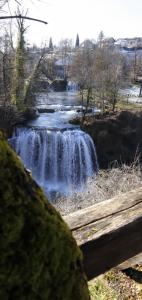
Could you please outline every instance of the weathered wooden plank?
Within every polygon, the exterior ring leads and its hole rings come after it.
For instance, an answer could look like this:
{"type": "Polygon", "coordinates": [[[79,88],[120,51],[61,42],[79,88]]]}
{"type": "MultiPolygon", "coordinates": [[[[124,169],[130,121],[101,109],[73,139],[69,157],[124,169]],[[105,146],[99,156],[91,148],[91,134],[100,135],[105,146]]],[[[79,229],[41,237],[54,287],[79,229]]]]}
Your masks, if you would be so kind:
{"type": "Polygon", "coordinates": [[[69,225],[78,244],[82,250],[84,255],[84,263],[85,269],[88,279],[90,279],[104,272],[113,267],[118,265],[141,252],[142,250],[142,188],[131,191],[130,192],[87,208],[69,215],[64,218],[69,225]]]}
{"type": "Polygon", "coordinates": [[[116,267],[117,269],[122,270],[135,266],[137,264],[138,264],[142,265],[142,252],[140,252],[140,253],[125,261],[116,267]]]}
{"type": "Polygon", "coordinates": [[[77,211],[66,216],[64,216],[64,218],[67,222],[72,230],[76,229],[90,223],[106,217],[108,216],[127,209],[137,204],[142,201],[142,187],[138,189],[130,191],[130,192],[118,196],[102,202],[96,204],[81,210],[77,211]]]}

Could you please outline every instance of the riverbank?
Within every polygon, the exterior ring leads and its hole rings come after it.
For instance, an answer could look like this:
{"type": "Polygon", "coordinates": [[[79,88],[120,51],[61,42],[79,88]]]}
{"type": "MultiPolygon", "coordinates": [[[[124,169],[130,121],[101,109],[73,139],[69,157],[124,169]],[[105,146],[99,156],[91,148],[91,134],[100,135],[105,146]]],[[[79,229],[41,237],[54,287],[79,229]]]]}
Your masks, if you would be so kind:
{"type": "MultiPolygon", "coordinates": [[[[142,159],[142,111],[134,110],[130,111],[124,110],[111,115],[107,114],[104,116],[98,115],[100,116],[87,117],[82,128],[83,130],[91,136],[95,144],[98,157],[99,164],[101,169],[106,169],[108,168],[117,161],[118,164],[127,163],[125,164],[130,164],[134,161],[136,156],[140,156],[139,157],[140,162],[142,159]]],[[[77,118],[72,120],[72,124],[76,124],[81,125],[81,118],[77,118]]]]}
{"type": "Polygon", "coordinates": [[[67,215],[65,214],[71,213],[79,209],[82,209],[86,207],[90,206],[94,204],[111,198],[136,188],[140,187],[142,183],[142,178],[141,167],[138,163],[138,161],[136,161],[129,166],[124,165],[124,164],[120,167],[110,169],[106,170],[101,170],[97,176],[93,178],[88,179],[86,186],[82,192],[75,192],[72,196],[64,197],[63,196],[54,200],[53,205],[59,210],[62,215],[67,215]]]}

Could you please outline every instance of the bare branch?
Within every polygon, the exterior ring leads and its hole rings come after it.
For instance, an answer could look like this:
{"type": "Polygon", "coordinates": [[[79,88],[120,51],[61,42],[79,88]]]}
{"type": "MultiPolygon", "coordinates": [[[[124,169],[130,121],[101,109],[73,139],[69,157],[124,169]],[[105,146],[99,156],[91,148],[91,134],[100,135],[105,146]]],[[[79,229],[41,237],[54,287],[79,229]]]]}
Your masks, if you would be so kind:
{"type": "Polygon", "coordinates": [[[21,5],[21,3],[17,0],[14,1],[19,5],[21,5]]]}
{"type": "Polygon", "coordinates": [[[2,16],[1,15],[0,20],[5,19],[25,19],[29,20],[43,23],[47,25],[48,23],[44,21],[37,19],[25,16],[20,15],[17,15],[13,16],[2,16]]]}

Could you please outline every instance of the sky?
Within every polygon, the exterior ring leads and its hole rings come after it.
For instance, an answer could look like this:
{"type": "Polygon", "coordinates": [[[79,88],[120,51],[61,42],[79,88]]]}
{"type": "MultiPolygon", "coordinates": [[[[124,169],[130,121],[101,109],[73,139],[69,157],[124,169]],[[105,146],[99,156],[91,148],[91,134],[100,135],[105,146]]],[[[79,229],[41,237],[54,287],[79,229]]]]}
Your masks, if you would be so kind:
{"type": "MultiPolygon", "coordinates": [[[[77,33],[79,34],[80,42],[87,38],[96,40],[101,29],[106,37],[114,37],[115,39],[129,37],[137,37],[142,36],[142,0],[18,0],[22,2],[22,6],[25,10],[28,9],[28,15],[32,17],[41,19],[48,22],[48,25],[35,22],[26,22],[26,26],[30,25],[27,32],[27,39],[31,44],[35,43],[39,45],[44,44],[46,40],[47,44],[51,36],[54,44],[58,44],[61,39],[70,38],[75,42],[77,33]]],[[[16,5],[14,0],[10,0],[10,7],[11,11],[16,11],[16,5]]]]}

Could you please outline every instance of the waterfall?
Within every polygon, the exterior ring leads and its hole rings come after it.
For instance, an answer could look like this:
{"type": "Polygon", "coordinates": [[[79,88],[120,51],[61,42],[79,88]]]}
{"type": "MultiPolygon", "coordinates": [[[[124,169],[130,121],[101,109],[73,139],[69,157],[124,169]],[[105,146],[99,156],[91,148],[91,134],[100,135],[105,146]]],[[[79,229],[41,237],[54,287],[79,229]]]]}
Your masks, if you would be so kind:
{"type": "Polygon", "coordinates": [[[79,90],[78,84],[76,82],[72,81],[68,81],[67,86],[67,91],[70,91],[75,92],[79,90]]]}
{"type": "Polygon", "coordinates": [[[16,131],[11,141],[11,143],[19,156],[21,157],[26,167],[31,171],[34,178],[44,189],[48,193],[49,190],[52,190],[67,194],[82,187],[82,185],[86,182],[87,178],[97,172],[98,168],[96,153],[93,141],[89,135],[80,130],[54,131],[50,131],[46,129],[42,130],[38,129],[26,128],[20,128],[16,130],[16,131]]]}

